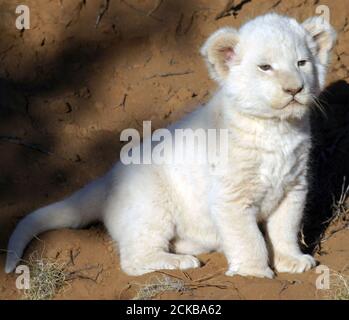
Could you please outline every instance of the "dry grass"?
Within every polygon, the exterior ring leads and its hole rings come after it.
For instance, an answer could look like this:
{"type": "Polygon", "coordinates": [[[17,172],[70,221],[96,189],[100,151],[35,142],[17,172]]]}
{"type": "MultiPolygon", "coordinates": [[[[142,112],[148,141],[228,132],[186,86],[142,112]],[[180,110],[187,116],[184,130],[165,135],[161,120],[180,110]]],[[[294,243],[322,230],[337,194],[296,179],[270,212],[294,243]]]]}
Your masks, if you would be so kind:
{"type": "MultiPolygon", "coordinates": [[[[332,236],[339,231],[346,229],[349,225],[349,184],[346,186],[346,178],[344,176],[341,190],[341,194],[338,200],[333,199],[332,216],[327,221],[323,222],[328,225],[327,229],[323,235],[322,234],[321,244],[328,240],[332,236]]],[[[328,294],[326,294],[326,298],[330,299],[339,300],[349,300],[349,275],[346,271],[346,268],[340,271],[331,270],[330,275],[330,289],[328,294]]]]}
{"type": "Polygon", "coordinates": [[[331,220],[331,222],[335,222],[342,219],[342,220],[348,218],[349,210],[348,206],[348,202],[347,200],[349,196],[349,183],[345,188],[346,182],[346,177],[344,177],[343,180],[342,188],[340,197],[337,201],[333,201],[333,214],[331,220]]]}
{"type": "Polygon", "coordinates": [[[343,273],[345,272],[340,272],[331,270],[330,277],[330,289],[327,295],[326,296],[327,299],[336,300],[349,300],[349,274],[343,273]]]}
{"type": "Polygon", "coordinates": [[[44,258],[38,252],[34,252],[34,253],[30,255],[29,260],[26,262],[30,270],[30,288],[24,291],[24,298],[30,300],[43,300],[52,299],[57,292],[64,286],[66,282],[67,274],[65,270],[66,266],[66,263],[53,260],[52,259],[44,258]]]}
{"type": "Polygon", "coordinates": [[[80,269],[74,270],[70,270],[70,266],[74,265],[74,260],[80,252],[74,253],[71,249],[70,254],[70,260],[66,261],[61,261],[56,259],[43,257],[44,248],[41,252],[35,251],[30,255],[28,260],[21,259],[22,262],[29,267],[30,275],[30,284],[29,289],[24,290],[24,299],[31,300],[47,300],[51,299],[71,281],[75,279],[83,279],[97,282],[98,278],[104,269],[98,265],[96,266],[86,266],[80,269]],[[86,271],[90,271],[95,270],[97,271],[95,275],[91,276],[85,273],[86,271]]]}
{"type": "Polygon", "coordinates": [[[215,283],[209,282],[214,278],[222,273],[222,269],[216,272],[216,273],[208,275],[204,277],[196,279],[192,279],[186,271],[182,271],[183,279],[181,277],[170,274],[168,274],[164,271],[156,271],[162,275],[160,276],[156,276],[148,280],[145,284],[139,283],[135,283],[131,284],[128,288],[134,285],[138,287],[137,293],[133,298],[133,300],[144,300],[151,299],[163,293],[168,292],[184,293],[195,290],[201,288],[213,287],[221,289],[226,289],[229,287],[227,285],[220,283],[215,283]]]}
{"type": "Polygon", "coordinates": [[[338,200],[333,199],[332,212],[331,217],[327,220],[322,223],[328,225],[326,229],[320,237],[320,242],[318,248],[315,250],[319,252],[321,251],[321,244],[328,240],[330,237],[339,231],[346,229],[349,225],[349,183],[346,187],[346,177],[344,177],[343,180],[341,194],[338,200]]]}
{"type": "Polygon", "coordinates": [[[166,276],[157,276],[150,279],[145,284],[135,283],[139,288],[136,295],[132,300],[147,300],[152,298],[162,293],[170,291],[179,293],[189,290],[186,286],[183,280],[164,275],[166,276]]]}

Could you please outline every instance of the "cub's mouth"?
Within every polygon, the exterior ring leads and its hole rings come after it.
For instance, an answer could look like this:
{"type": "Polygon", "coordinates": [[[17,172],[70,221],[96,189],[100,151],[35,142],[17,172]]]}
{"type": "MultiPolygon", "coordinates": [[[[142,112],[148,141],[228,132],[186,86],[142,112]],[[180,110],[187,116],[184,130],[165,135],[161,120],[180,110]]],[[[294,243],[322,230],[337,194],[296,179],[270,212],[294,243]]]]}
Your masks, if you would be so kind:
{"type": "Polygon", "coordinates": [[[279,109],[285,109],[287,107],[292,107],[303,106],[303,107],[306,105],[295,98],[294,98],[292,99],[282,107],[279,109]]]}
{"type": "Polygon", "coordinates": [[[306,98],[304,99],[299,99],[299,97],[293,97],[282,103],[272,105],[272,108],[275,109],[279,110],[283,110],[287,108],[305,108],[308,102],[306,98]],[[306,101],[301,101],[304,100],[306,101]]]}

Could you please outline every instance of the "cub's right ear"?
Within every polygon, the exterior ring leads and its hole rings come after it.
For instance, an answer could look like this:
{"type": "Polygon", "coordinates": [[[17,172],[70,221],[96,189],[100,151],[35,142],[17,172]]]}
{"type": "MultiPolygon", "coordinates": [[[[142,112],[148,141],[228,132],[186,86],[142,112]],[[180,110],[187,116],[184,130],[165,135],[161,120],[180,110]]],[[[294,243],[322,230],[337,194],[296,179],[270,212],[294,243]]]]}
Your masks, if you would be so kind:
{"type": "Polygon", "coordinates": [[[234,60],[236,56],[235,48],[238,42],[238,31],[233,28],[226,27],[218,30],[209,37],[201,49],[201,53],[205,59],[207,63],[210,75],[213,79],[219,82],[225,79],[229,73],[229,69],[230,65],[234,60]]]}

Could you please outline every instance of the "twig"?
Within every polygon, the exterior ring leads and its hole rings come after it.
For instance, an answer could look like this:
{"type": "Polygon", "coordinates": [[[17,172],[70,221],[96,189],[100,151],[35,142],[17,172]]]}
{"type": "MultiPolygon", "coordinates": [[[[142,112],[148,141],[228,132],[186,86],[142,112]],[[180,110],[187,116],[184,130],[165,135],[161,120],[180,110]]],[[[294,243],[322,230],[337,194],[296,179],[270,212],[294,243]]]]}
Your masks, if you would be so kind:
{"type": "Polygon", "coordinates": [[[118,107],[122,107],[123,110],[125,110],[126,102],[128,95],[126,94],[124,94],[122,102],[118,105],[118,107]]]}
{"type": "Polygon", "coordinates": [[[80,251],[79,248],[75,254],[73,254],[73,250],[70,250],[70,260],[67,264],[67,265],[72,264],[74,267],[75,265],[75,259],[80,253],[80,251]]]}
{"type": "MultiPolygon", "coordinates": [[[[65,28],[67,28],[77,21],[80,16],[80,13],[83,8],[86,4],[86,0],[81,0],[77,5],[74,10],[73,12],[73,16],[68,22],[65,26],[65,28]]],[[[61,6],[63,6],[63,3],[61,3],[61,6]]]]}
{"type": "Polygon", "coordinates": [[[154,6],[152,10],[149,11],[147,15],[150,16],[151,16],[159,9],[163,2],[163,0],[157,0],[157,2],[155,6],[154,6]]]}
{"type": "Polygon", "coordinates": [[[79,279],[91,280],[92,281],[96,283],[97,282],[96,277],[94,280],[94,278],[83,275],[81,275],[77,274],[79,275],[74,275],[70,277],[69,277],[65,280],[73,280],[78,278],[79,279]]]}
{"type": "Polygon", "coordinates": [[[163,274],[167,276],[175,278],[182,281],[185,279],[182,279],[182,278],[168,273],[163,271],[156,270],[155,272],[163,274]]]}
{"type": "Polygon", "coordinates": [[[184,15],[182,12],[181,14],[178,22],[176,28],[175,33],[176,31],[176,35],[183,35],[187,34],[191,27],[192,27],[194,20],[196,12],[195,13],[194,11],[190,17],[190,19],[188,24],[185,28],[183,25],[184,15]]]}
{"type": "Polygon", "coordinates": [[[244,5],[252,1],[253,0],[243,0],[238,4],[235,5],[234,2],[236,1],[232,0],[231,0],[226,7],[220,14],[216,16],[215,20],[218,20],[225,17],[233,15],[235,17],[237,16],[239,11],[243,8],[244,5]]]}
{"type": "Polygon", "coordinates": [[[152,79],[158,77],[165,77],[180,76],[194,73],[194,71],[190,70],[182,72],[166,73],[156,74],[149,77],[145,78],[147,80],[152,79]]]}
{"type": "Polygon", "coordinates": [[[0,136],[0,142],[2,141],[10,143],[19,145],[27,148],[41,153],[47,155],[54,156],[61,159],[65,161],[74,162],[83,162],[85,161],[81,159],[79,155],[77,155],[78,159],[79,160],[73,160],[69,158],[66,158],[60,155],[53,152],[47,150],[36,144],[32,144],[28,143],[22,141],[21,138],[14,136],[0,136]]]}
{"type": "Polygon", "coordinates": [[[204,284],[197,284],[193,283],[195,284],[188,284],[187,287],[191,289],[196,289],[206,287],[215,287],[221,289],[227,289],[228,287],[227,285],[215,284],[208,284],[210,283],[204,284]]]}
{"type": "Polygon", "coordinates": [[[220,274],[221,274],[222,270],[219,271],[215,273],[215,274],[204,277],[197,279],[192,280],[195,282],[200,282],[204,281],[209,280],[220,274]]]}
{"type": "Polygon", "coordinates": [[[321,243],[324,243],[325,242],[335,234],[338,232],[346,229],[346,226],[341,226],[343,227],[340,227],[334,230],[330,231],[328,236],[327,236],[322,239],[321,238],[321,243]]]}
{"type": "Polygon", "coordinates": [[[0,140],[3,141],[19,145],[44,154],[48,155],[52,155],[53,153],[44,149],[41,147],[35,144],[31,144],[23,142],[20,138],[13,136],[0,136],[0,140]]]}
{"type": "Polygon", "coordinates": [[[99,275],[103,272],[103,268],[97,265],[98,266],[91,266],[79,269],[68,273],[66,279],[68,280],[72,280],[77,278],[90,280],[96,282],[97,282],[99,275]],[[79,274],[80,272],[90,270],[96,268],[100,268],[95,277],[94,278],[81,274],[79,274]]]}
{"type": "Polygon", "coordinates": [[[86,271],[100,267],[97,265],[91,265],[93,266],[89,266],[82,268],[69,272],[69,275],[71,275],[75,274],[79,272],[86,271]]]}
{"type": "Polygon", "coordinates": [[[282,0],[279,0],[273,4],[270,8],[269,10],[275,9],[278,5],[279,6],[280,3],[281,5],[282,0]]]}
{"type": "Polygon", "coordinates": [[[193,280],[189,274],[185,271],[182,271],[182,272],[188,280],[193,281],[193,280]]]}
{"type": "Polygon", "coordinates": [[[154,16],[154,15],[148,13],[150,12],[146,12],[130,4],[125,0],[121,0],[122,4],[123,3],[130,8],[139,13],[146,16],[153,18],[153,19],[158,21],[159,22],[163,22],[163,20],[154,16]]]}
{"type": "Polygon", "coordinates": [[[127,286],[126,286],[120,291],[119,296],[119,300],[123,299],[121,298],[122,294],[128,290],[132,287],[130,283],[128,283],[127,286]]]}
{"type": "Polygon", "coordinates": [[[109,6],[110,0],[104,0],[104,4],[103,5],[100,9],[99,14],[98,14],[95,26],[97,28],[103,17],[107,10],[108,10],[109,6]]]}
{"type": "Polygon", "coordinates": [[[278,295],[279,295],[287,289],[288,289],[289,284],[286,282],[285,281],[282,285],[282,286],[279,292],[278,291],[278,295]]]}

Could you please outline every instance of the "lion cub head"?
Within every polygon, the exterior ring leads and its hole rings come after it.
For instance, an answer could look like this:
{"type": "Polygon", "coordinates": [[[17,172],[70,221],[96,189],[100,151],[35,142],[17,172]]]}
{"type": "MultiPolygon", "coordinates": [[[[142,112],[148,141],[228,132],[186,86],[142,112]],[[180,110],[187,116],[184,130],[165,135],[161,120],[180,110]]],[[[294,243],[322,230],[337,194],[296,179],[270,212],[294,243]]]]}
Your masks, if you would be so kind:
{"type": "Polygon", "coordinates": [[[336,38],[336,34],[333,28],[321,17],[313,17],[300,24],[295,19],[275,14],[268,14],[255,18],[244,25],[238,30],[228,27],[220,29],[208,38],[201,51],[207,62],[211,76],[220,83],[225,93],[234,99],[233,107],[248,115],[264,118],[301,118],[308,110],[324,86],[326,69],[336,38]]]}

